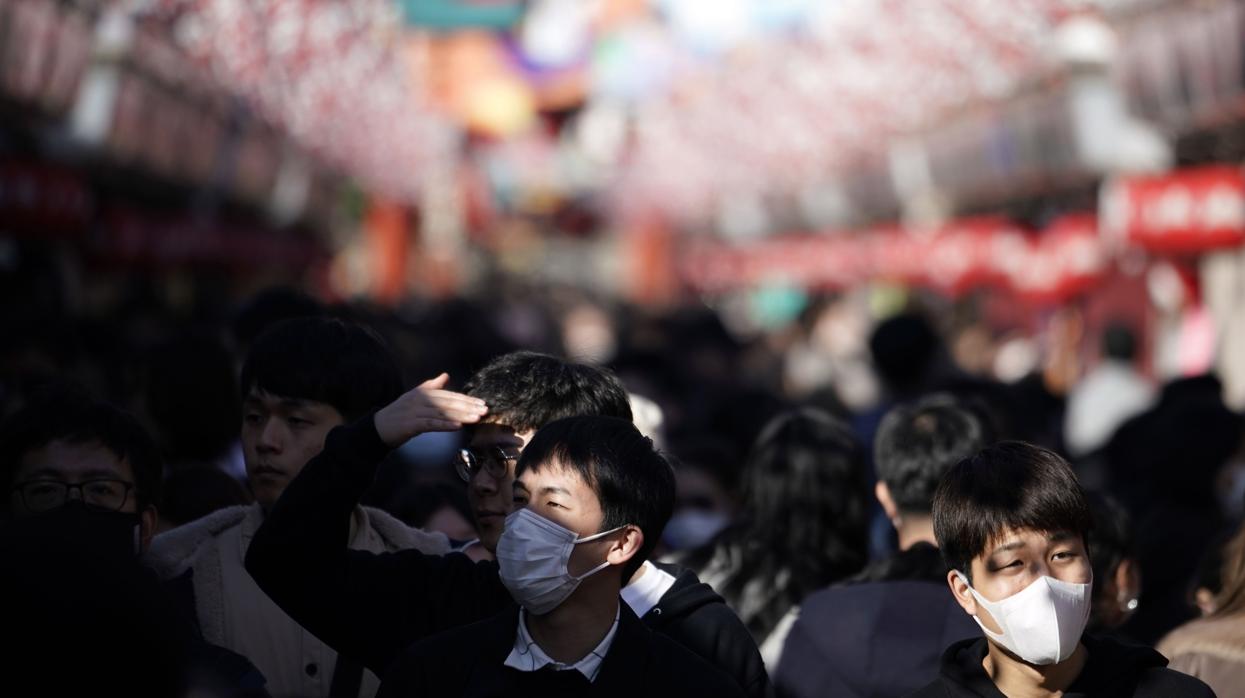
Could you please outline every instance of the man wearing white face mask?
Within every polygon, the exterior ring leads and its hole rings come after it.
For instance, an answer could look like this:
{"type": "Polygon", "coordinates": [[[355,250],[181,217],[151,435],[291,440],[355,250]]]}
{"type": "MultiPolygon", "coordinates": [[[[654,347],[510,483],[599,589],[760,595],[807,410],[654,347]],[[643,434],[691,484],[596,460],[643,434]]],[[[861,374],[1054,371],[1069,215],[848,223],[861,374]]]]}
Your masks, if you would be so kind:
{"type": "Polygon", "coordinates": [[[1202,681],[1166,668],[1166,659],[1154,650],[1084,635],[1091,605],[1092,574],[1088,552],[1091,518],[1085,495],[1067,463],[1055,453],[1022,442],[1004,442],[986,448],[955,466],[943,479],[935,496],[933,511],[935,535],[949,570],[947,580],[954,598],[982,629],[985,638],[954,643],[944,654],[939,679],[912,695],[918,698],[1009,697],[1135,696],[1145,698],[1203,698],[1215,695],[1202,681]]]}
{"type": "Polygon", "coordinates": [[[674,484],[671,467],[631,423],[616,418],[588,416],[557,420],[539,430],[520,456],[513,488],[516,510],[508,516],[496,550],[501,580],[519,605],[483,621],[419,641],[398,659],[383,682],[379,696],[454,696],[477,697],[532,696],[744,696],[742,690],[727,675],[661,633],[649,630],[620,598],[620,588],[653,549],[673,508],[674,484]]]}

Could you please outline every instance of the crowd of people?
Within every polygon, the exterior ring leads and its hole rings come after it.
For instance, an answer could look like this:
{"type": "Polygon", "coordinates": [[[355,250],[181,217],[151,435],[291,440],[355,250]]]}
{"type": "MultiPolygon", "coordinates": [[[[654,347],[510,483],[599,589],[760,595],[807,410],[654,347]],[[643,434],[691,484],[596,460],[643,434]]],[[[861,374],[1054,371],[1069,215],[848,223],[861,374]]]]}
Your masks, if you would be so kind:
{"type": "Polygon", "coordinates": [[[709,309],[596,311],[590,333],[558,322],[586,315],[582,306],[513,289],[493,305],[459,299],[386,311],[363,305],[330,306],[292,288],[273,288],[228,306],[181,317],[141,300],[110,326],[38,302],[5,308],[12,332],[0,341],[0,566],[12,695],[337,696],[1232,696],[1245,676],[1245,538],[1241,476],[1245,420],[1224,404],[1214,375],[1189,376],[1155,386],[1138,367],[1136,331],[1109,327],[1094,369],[1064,381],[1041,369],[1007,383],[958,362],[937,321],[917,305],[858,330],[856,366],[831,362],[832,379],[804,386],[792,364],[812,334],[742,341],[709,309]],[[861,365],[875,391],[858,390],[861,365]]]}

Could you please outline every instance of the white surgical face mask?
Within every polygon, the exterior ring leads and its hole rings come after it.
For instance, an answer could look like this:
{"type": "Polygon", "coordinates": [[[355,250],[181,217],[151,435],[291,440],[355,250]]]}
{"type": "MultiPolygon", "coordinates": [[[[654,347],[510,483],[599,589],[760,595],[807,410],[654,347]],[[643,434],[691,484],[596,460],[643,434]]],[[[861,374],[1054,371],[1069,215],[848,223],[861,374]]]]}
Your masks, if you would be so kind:
{"type": "MultiPolygon", "coordinates": [[[[1049,665],[1064,661],[1073,655],[1089,619],[1092,583],[1079,584],[1060,581],[1045,575],[1028,585],[1025,589],[997,602],[986,601],[970,584],[969,589],[978,604],[986,609],[1003,632],[997,633],[990,631],[978,617],[974,618],[987,636],[1026,662],[1036,665],[1049,665]]],[[[957,575],[968,585],[968,579],[957,570],[957,575]]]]}
{"type": "Polygon", "coordinates": [[[554,609],[569,597],[583,580],[609,566],[608,560],[578,577],[568,572],[569,560],[575,545],[601,538],[624,528],[620,527],[582,538],[575,533],[537,514],[529,509],[524,508],[511,513],[507,518],[496,549],[496,556],[500,569],[500,578],[515,600],[530,613],[542,615],[554,609]]]}

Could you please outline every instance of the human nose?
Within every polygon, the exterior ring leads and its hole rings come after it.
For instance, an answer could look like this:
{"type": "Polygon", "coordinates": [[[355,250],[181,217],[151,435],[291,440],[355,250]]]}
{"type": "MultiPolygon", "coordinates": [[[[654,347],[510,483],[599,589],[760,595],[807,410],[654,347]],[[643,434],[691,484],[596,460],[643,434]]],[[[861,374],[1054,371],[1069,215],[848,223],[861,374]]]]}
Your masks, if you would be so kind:
{"type": "Polygon", "coordinates": [[[278,452],[282,449],[283,439],[283,431],[279,420],[275,419],[267,419],[261,427],[257,443],[257,447],[261,452],[270,453],[278,452]]]}
{"type": "Polygon", "coordinates": [[[498,478],[494,477],[487,469],[482,467],[477,469],[472,478],[471,485],[478,495],[492,495],[499,492],[501,483],[498,478]]]}

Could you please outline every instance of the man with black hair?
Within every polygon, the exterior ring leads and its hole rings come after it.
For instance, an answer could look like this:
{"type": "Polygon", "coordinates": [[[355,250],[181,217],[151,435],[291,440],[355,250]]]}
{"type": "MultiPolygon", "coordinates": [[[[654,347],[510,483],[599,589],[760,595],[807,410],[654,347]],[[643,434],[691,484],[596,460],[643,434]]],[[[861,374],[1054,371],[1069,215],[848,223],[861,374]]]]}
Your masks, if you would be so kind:
{"type": "MultiPolygon", "coordinates": [[[[244,558],[253,536],[290,481],[323,449],[331,429],[369,414],[403,393],[401,373],[390,351],[369,329],[335,319],[309,317],[281,321],[260,335],[251,347],[241,371],[243,414],[241,437],[249,484],[257,501],[254,505],[229,507],[155,537],[147,560],[162,578],[190,588],[204,638],[250,658],[268,678],[270,690],[277,696],[373,695],[380,680],[358,664],[339,656],[329,644],[291,618],[259,588],[244,568],[244,558]]],[[[411,528],[380,510],[353,505],[342,513],[348,524],[340,541],[343,546],[375,553],[411,549],[440,554],[450,549],[447,538],[411,528]]],[[[430,399],[454,401],[457,397],[437,394],[430,399]]]]}
{"type": "Polygon", "coordinates": [[[944,592],[945,569],[936,546],[931,513],[934,493],[942,476],[962,459],[973,454],[991,440],[987,428],[976,415],[951,395],[937,394],[892,409],[882,419],[875,439],[874,458],[878,478],[874,494],[898,535],[899,553],[873,564],[848,581],[810,595],[802,604],[787,636],[775,677],[775,685],[783,696],[903,696],[936,677],[941,653],[949,643],[977,635],[976,627],[944,592]],[[886,657],[886,662],[870,661],[870,657],[886,657]]]}
{"type": "Polygon", "coordinates": [[[401,657],[387,676],[381,695],[490,696],[743,696],[741,688],[715,667],[663,635],[649,630],[619,598],[619,590],[653,550],[674,506],[673,469],[629,421],[607,417],[583,416],[557,420],[539,430],[519,460],[513,492],[516,509],[507,518],[497,551],[502,582],[518,604],[489,619],[420,641],[401,657]]]}
{"type": "MultiPolygon", "coordinates": [[[[407,645],[430,635],[490,617],[513,603],[492,561],[476,563],[463,554],[431,555],[409,550],[389,555],[371,555],[348,550],[342,545],[348,512],[373,482],[378,464],[387,452],[423,431],[465,428],[469,440],[458,461],[458,473],[466,481],[483,548],[494,552],[514,504],[513,484],[518,459],[538,428],[563,417],[592,415],[631,420],[627,391],[610,371],[534,352],[515,352],[496,359],[468,380],[466,392],[488,412],[457,419],[440,416],[418,420],[405,405],[427,403],[422,393],[443,390],[448,377],[442,374],[365,419],[333,431],[323,452],[296,479],[255,536],[246,566],[260,585],[289,613],[340,651],[381,673],[407,645]]],[[[689,571],[645,561],[629,576],[621,594],[629,607],[648,624],[729,673],[753,697],[769,695],[769,678],[750,634],[720,596],[689,571]]]]}
{"type": "Polygon", "coordinates": [[[1083,634],[1090,615],[1093,575],[1088,550],[1092,518],[1086,498],[1069,465],[1056,453],[1022,442],[1000,442],[957,464],[944,477],[935,496],[933,512],[935,534],[949,570],[945,579],[955,600],[980,626],[986,637],[954,643],[944,654],[939,678],[912,696],[933,698],[1025,696],[1129,696],[1163,698],[1206,698],[1215,695],[1202,681],[1166,668],[1167,660],[1154,650],[1083,634]]]}
{"type": "Polygon", "coordinates": [[[48,531],[53,525],[77,541],[89,536],[95,547],[134,556],[149,549],[156,527],[156,509],[164,468],[153,441],[134,417],[108,404],[95,401],[88,396],[68,389],[39,397],[7,420],[0,436],[0,459],[6,496],[0,501],[6,520],[13,521],[39,516],[39,526],[48,531]]]}
{"type": "Polygon", "coordinates": [[[84,692],[170,695],[203,690],[212,695],[265,696],[264,677],[242,656],[203,641],[191,613],[174,589],[161,585],[153,573],[139,564],[139,554],[149,548],[155,528],[163,467],[154,442],[132,415],[70,387],[59,387],[30,401],[0,428],[0,581],[0,616],[20,649],[7,656],[21,672],[7,672],[4,685],[16,695],[78,695],[84,692]]]}

